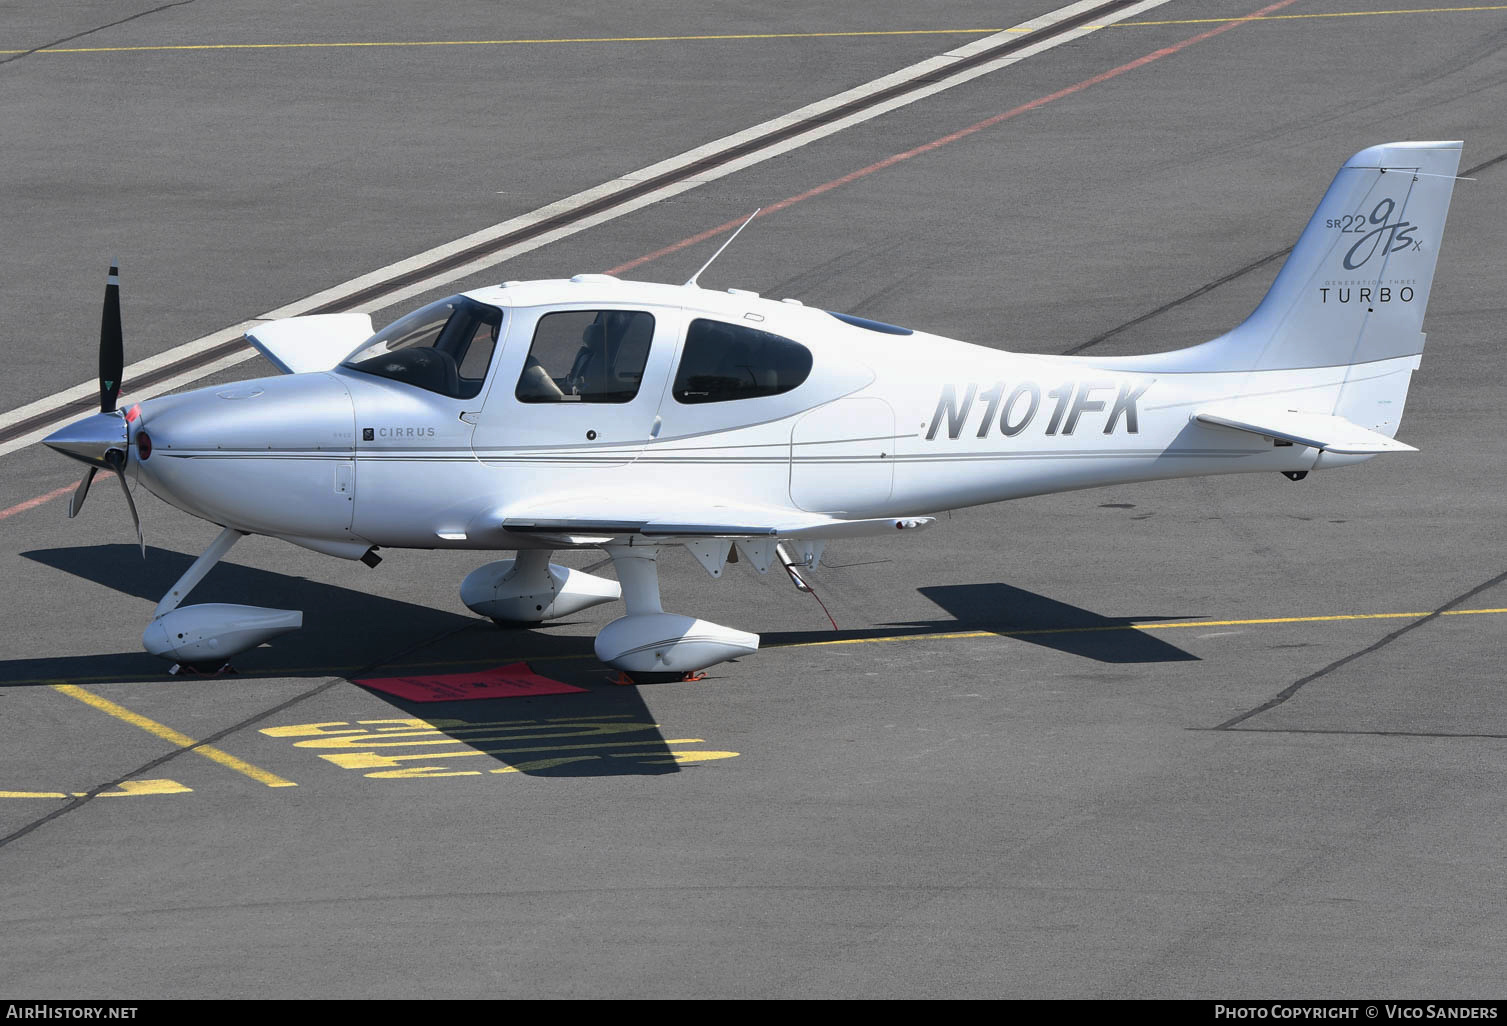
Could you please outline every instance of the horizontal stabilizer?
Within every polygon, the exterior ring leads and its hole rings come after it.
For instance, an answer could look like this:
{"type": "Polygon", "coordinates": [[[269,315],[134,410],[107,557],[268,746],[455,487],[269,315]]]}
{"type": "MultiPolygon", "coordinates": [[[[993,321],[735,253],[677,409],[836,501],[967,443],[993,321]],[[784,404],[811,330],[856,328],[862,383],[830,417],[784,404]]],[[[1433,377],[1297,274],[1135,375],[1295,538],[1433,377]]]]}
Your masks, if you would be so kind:
{"type": "Polygon", "coordinates": [[[276,320],[259,326],[246,333],[247,340],[283,373],[297,373],[330,370],[373,334],[371,317],[363,313],[343,313],[339,314],[312,315],[276,320]]]}
{"type": "Polygon", "coordinates": [[[1341,454],[1373,454],[1386,452],[1417,451],[1416,448],[1338,416],[1235,403],[1224,403],[1203,407],[1192,415],[1196,421],[1341,454]]]}

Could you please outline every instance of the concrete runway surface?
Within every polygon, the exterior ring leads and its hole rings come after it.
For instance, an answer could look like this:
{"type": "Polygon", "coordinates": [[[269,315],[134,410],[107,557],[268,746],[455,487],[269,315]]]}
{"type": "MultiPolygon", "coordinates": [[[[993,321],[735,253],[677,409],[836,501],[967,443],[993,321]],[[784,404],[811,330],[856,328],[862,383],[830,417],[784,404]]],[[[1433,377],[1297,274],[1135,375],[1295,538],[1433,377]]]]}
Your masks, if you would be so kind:
{"type": "MultiPolygon", "coordinates": [[[[1018,351],[1117,355],[1189,346],[1228,329],[1254,307],[1342,160],[1365,145],[1399,139],[1464,139],[1464,159],[1426,324],[1430,339],[1399,436],[1422,450],[1291,483],[1273,473],[1092,490],[956,512],[918,537],[833,544],[812,580],[840,630],[783,579],[739,566],[714,582],[683,552],[664,561],[665,607],[763,634],[764,649],[695,683],[614,687],[590,650],[613,605],[537,630],[503,631],[467,612],[456,590],[478,555],[392,551],[375,571],[257,537],[243,542],[192,597],[304,609],[305,629],[238,658],[236,677],[173,679],[138,644],[154,604],[216,530],[138,492],[150,553],[140,560],[119,490],[101,483],[78,520],[63,519],[76,467],[35,444],[0,457],[0,991],[27,997],[1500,997],[1507,935],[1507,728],[1502,400],[1507,164],[1507,5],[1414,4],[1403,14],[1364,0],[1177,0],[377,312],[388,317],[477,283],[632,267],[625,276],[681,282],[712,253],[716,239],[642,259],[763,206],[769,208],[703,278],[1018,351]],[[585,691],[539,698],[418,705],[355,686],[350,680],[517,662],[585,691]]],[[[6,361],[0,404],[12,411],[92,379],[103,271],[120,257],[128,361],[140,360],[1051,11],[1054,0],[904,4],[393,5],[337,0],[297,10],[259,0],[95,1],[0,13],[0,330],[6,361]]],[[[272,373],[258,357],[194,384],[272,373]]]]}

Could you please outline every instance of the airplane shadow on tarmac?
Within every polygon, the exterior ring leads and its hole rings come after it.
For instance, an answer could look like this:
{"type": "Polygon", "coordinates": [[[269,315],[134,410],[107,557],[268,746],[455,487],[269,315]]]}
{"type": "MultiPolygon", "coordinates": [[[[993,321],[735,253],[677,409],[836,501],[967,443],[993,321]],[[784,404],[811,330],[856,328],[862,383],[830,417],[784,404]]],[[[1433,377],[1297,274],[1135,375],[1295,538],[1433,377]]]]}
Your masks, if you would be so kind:
{"type": "Polygon", "coordinates": [[[1195,618],[1150,616],[1109,617],[1000,582],[924,587],[917,590],[949,614],[949,619],[904,622],[861,631],[767,633],[761,636],[769,646],[828,640],[933,633],[984,631],[1007,636],[1011,639],[1106,663],[1131,663],[1195,661],[1198,657],[1130,625],[1195,618]]]}
{"type": "MultiPolygon", "coordinates": [[[[615,686],[593,657],[590,639],[503,628],[478,618],[227,562],[217,565],[191,595],[188,604],[221,601],[304,610],[304,627],[237,657],[234,677],[169,676],[165,662],[142,651],[20,660],[0,660],[0,687],[133,680],[171,681],[187,688],[233,686],[237,679],[352,677],[360,679],[450,673],[526,660],[542,675],[585,690],[566,694],[469,701],[417,702],[367,688],[368,693],[395,707],[390,719],[364,710],[360,719],[338,728],[298,730],[296,707],[258,727],[281,728],[273,735],[347,768],[396,777],[519,773],[548,776],[656,775],[679,772],[681,763],[724,753],[673,749],[649,711],[640,688],[615,686]]],[[[194,556],[152,547],[143,563],[134,545],[114,544],[26,551],[23,557],[128,595],[156,602],[188,568],[194,556]]],[[[140,624],[112,620],[111,634],[144,629],[145,617],[140,624]]]]}
{"type": "MultiPolygon", "coordinates": [[[[237,677],[171,677],[164,662],[142,651],[0,661],[0,687],[135,680],[173,681],[187,687],[232,685],[238,679],[325,678],[358,679],[452,673],[524,660],[544,676],[585,690],[573,693],[492,700],[418,702],[366,689],[395,709],[391,718],[362,713],[359,720],[327,730],[284,722],[295,710],[262,725],[278,729],[275,735],[349,769],[391,777],[517,773],[552,776],[656,775],[679,772],[683,763],[734,755],[701,747],[702,739],[667,739],[645,704],[652,687],[615,687],[592,655],[591,640],[524,629],[502,629],[482,619],[232,563],[220,563],[194,591],[189,602],[223,601],[304,610],[304,627],[236,658],[237,677]]],[[[843,631],[765,632],[765,646],[958,631],[987,631],[1104,663],[1191,661],[1197,657],[1129,625],[1178,617],[1112,618],[999,582],[919,588],[948,617],[843,631]]],[[[153,547],[145,564],[130,544],[31,550],[23,557],[128,595],[155,603],[188,568],[193,556],[153,547]]],[[[111,633],[144,629],[147,613],[140,624],[109,620],[111,633]]]]}

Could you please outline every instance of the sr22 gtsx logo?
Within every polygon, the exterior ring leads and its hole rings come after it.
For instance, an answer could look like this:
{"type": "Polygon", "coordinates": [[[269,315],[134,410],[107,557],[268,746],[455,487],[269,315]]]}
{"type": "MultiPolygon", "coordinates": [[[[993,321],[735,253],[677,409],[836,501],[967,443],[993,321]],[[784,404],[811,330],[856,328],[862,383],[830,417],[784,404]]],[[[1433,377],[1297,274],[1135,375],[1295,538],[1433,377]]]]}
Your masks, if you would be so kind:
{"type": "Polygon", "coordinates": [[[1342,217],[1328,219],[1326,227],[1338,228],[1341,234],[1356,234],[1360,235],[1346,253],[1342,263],[1347,270],[1357,270],[1378,254],[1384,255],[1405,250],[1422,251],[1422,241],[1412,237],[1418,226],[1402,219],[1399,212],[1396,220],[1391,220],[1397,205],[1392,198],[1385,198],[1377,204],[1368,217],[1361,214],[1347,214],[1342,217]]]}

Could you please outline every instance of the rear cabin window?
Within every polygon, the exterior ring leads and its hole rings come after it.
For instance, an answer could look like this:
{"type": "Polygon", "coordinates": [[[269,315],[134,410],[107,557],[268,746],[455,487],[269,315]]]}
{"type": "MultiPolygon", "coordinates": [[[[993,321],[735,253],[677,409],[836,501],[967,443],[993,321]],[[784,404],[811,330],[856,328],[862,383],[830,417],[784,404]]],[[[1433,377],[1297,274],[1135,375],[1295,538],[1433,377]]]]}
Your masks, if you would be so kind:
{"type": "Polygon", "coordinates": [[[654,334],[654,316],[642,311],[588,310],[548,313],[539,320],[515,393],[517,400],[528,403],[584,402],[589,403],[628,403],[637,395],[654,334]]]}
{"type": "Polygon", "coordinates": [[[695,319],[690,324],[673,387],[673,399],[684,404],[712,403],[776,395],[793,390],[806,380],[812,367],[812,355],[804,346],[778,335],[744,326],[705,319],[695,319]]]}

